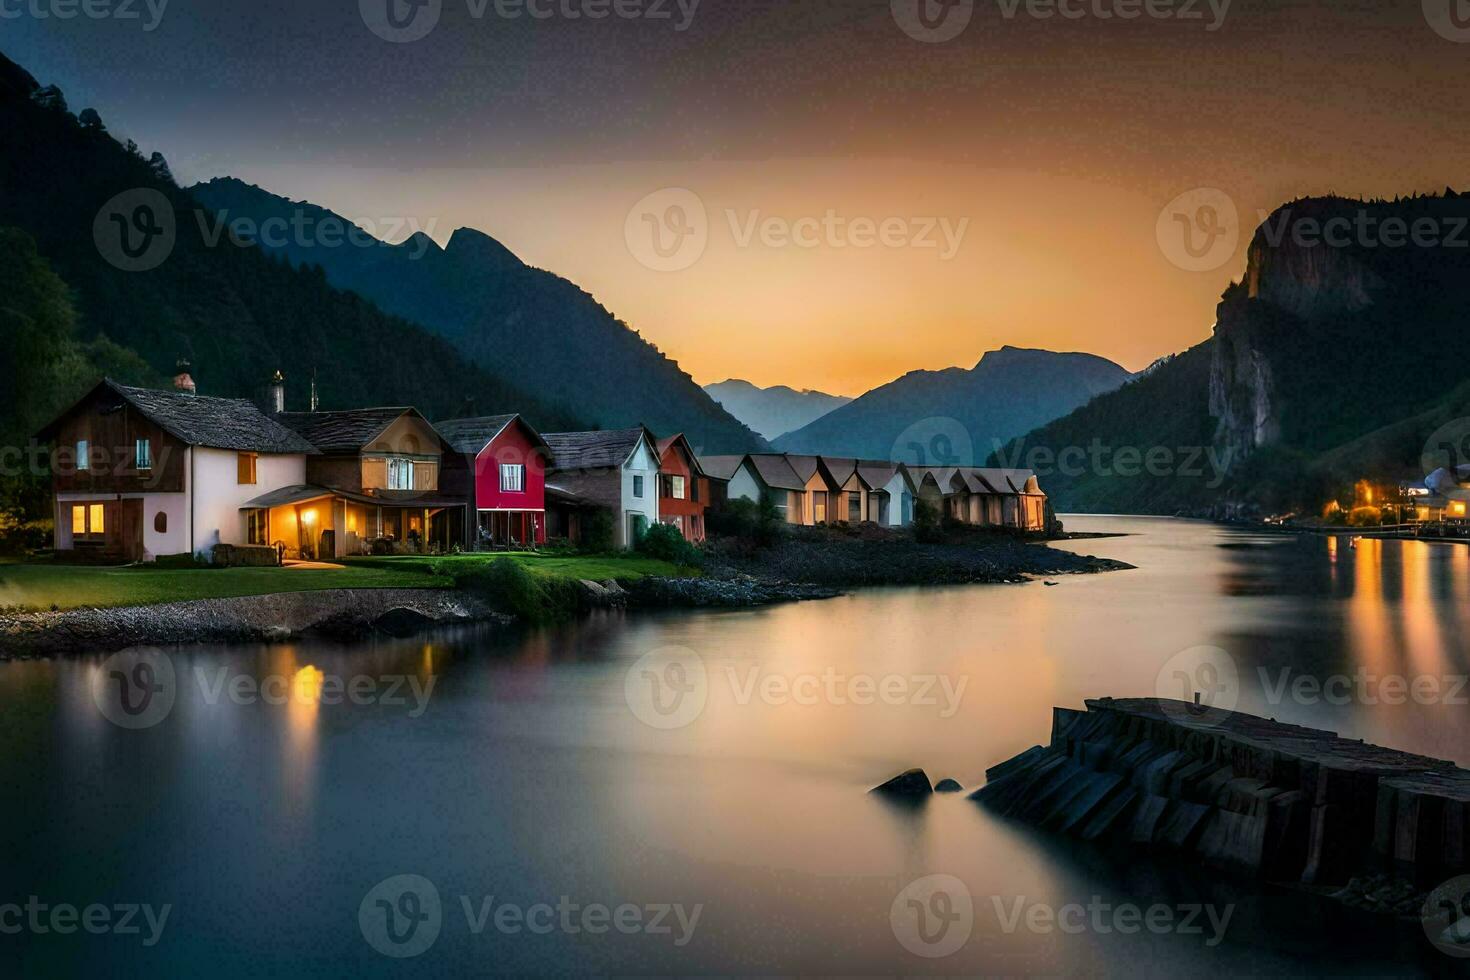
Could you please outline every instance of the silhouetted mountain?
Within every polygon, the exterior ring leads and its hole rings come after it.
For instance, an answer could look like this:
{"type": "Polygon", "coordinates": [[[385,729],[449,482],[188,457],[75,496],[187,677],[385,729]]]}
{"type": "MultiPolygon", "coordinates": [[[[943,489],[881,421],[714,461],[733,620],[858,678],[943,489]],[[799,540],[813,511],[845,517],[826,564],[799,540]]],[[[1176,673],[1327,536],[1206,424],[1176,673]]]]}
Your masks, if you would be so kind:
{"type": "Polygon", "coordinates": [[[764,441],[711,400],[680,367],[569,280],[526,265],[492,237],[470,228],[458,228],[442,250],[422,232],[395,246],[377,240],[342,217],[309,202],[294,202],[233,178],[219,178],[192,188],[193,193],[227,222],[275,220],[308,230],[263,242],[261,247],[296,264],[319,264],[331,284],[363,294],[387,310],[428,326],[480,365],[526,379],[596,426],[609,429],[644,423],[663,435],[683,431],[700,452],[736,452],[765,448],[764,441]],[[346,243],[332,246],[318,228],[346,229],[346,243]]]}
{"type": "MultiPolygon", "coordinates": [[[[1458,353],[1470,300],[1470,198],[1448,191],[1443,195],[1368,202],[1336,198],[1303,199],[1280,207],[1253,236],[1244,278],[1224,291],[1212,340],[1152,368],[1148,376],[1028,435],[1001,455],[1012,460],[1039,449],[1051,456],[1099,441],[1110,454],[1125,446],[1159,458],[1215,460],[1225,474],[1181,474],[1162,466],[1125,476],[1090,465],[1081,473],[1054,473],[1045,483],[1059,509],[1168,513],[1234,510],[1242,506],[1276,512],[1313,512],[1330,499],[1346,496],[1357,479],[1422,481],[1426,443],[1438,427],[1470,415],[1470,367],[1458,353]]],[[[1466,454],[1470,422],[1465,422],[1454,451],[1466,454]]]]}
{"type": "Polygon", "coordinates": [[[938,463],[977,465],[1004,442],[1067,413],[1100,394],[1114,390],[1130,377],[1127,371],[1115,363],[1090,354],[1054,352],[1008,347],[986,353],[973,369],[952,368],[940,371],[915,371],[871,391],[814,422],[775,441],[781,451],[896,460],[931,465],[938,463]]]}
{"type": "Polygon", "coordinates": [[[760,435],[769,440],[802,427],[853,400],[849,397],[833,395],[814,390],[796,390],[784,385],[762,388],[740,379],[729,380],[704,386],[704,390],[727,411],[760,435]]]}
{"type": "MultiPolygon", "coordinates": [[[[213,239],[194,217],[203,207],[176,186],[161,155],[145,160],[131,143],[118,144],[95,111],[72,115],[56,88],[40,88],[24,70],[0,56],[0,224],[20,228],[34,240],[38,253],[74,293],[77,339],[85,344],[103,336],[133,352],[165,378],[180,355],[188,358],[201,393],[252,397],[277,368],[286,373],[288,404],[305,408],[310,370],[316,368],[322,408],[411,403],[433,416],[452,414],[472,395],[481,410],[522,411],[543,427],[575,423],[578,419],[528,390],[468,361],[450,343],[348,291],[331,286],[319,269],[299,269],[225,237],[213,239]],[[152,268],[127,270],[138,259],[152,268]]],[[[7,370],[20,374],[36,366],[16,363],[7,370]]]]}

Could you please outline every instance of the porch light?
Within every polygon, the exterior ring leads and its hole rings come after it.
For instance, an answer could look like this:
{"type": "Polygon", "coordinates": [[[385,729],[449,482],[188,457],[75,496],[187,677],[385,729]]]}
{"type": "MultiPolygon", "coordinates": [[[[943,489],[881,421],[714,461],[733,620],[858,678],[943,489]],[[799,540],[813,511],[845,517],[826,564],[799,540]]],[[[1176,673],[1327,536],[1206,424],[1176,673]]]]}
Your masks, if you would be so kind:
{"type": "Polygon", "coordinates": [[[313,510],[308,510],[302,513],[302,522],[308,526],[313,525],[316,521],[316,512],[313,510]]]}

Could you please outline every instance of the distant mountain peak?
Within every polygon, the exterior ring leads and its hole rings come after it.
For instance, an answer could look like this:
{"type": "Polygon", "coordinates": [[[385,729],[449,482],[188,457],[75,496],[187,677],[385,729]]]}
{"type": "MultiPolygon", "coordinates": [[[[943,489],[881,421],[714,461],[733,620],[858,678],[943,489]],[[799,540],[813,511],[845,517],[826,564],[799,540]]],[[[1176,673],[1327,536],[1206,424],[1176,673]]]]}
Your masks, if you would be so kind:
{"type": "Polygon", "coordinates": [[[796,389],[786,385],[779,385],[763,388],[743,379],[733,378],[704,386],[704,390],[727,411],[763,437],[771,439],[804,426],[851,401],[849,398],[811,389],[796,389]]]}
{"type": "Polygon", "coordinates": [[[513,252],[488,234],[470,227],[460,227],[453,232],[444,252],[452,258],[461,258],[490,264],[520,266],[524,264],[513,252]]]}

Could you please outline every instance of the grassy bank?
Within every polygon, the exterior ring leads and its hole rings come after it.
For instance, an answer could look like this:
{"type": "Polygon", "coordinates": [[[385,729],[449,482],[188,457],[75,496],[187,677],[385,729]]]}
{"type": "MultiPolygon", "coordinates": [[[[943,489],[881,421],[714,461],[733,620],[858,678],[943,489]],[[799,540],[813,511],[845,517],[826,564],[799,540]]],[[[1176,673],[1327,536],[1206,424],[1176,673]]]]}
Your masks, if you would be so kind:
{"type": "Polygon", "coordinates": [[[470,580],[493,559],[507,556],[542,582],[619,579],[626,581],[650,575],[679,576],[681,570],[667,563],[635,556],[547,556],[531,553],[503,555],[415,556],[346,559],[339,568],[162,568],[151,565],[112,567],[75,566],[45,563],[0,563],[0,610],[31,611],[142,606],[168,602],[348,588],[447,588],[470,580]]]}

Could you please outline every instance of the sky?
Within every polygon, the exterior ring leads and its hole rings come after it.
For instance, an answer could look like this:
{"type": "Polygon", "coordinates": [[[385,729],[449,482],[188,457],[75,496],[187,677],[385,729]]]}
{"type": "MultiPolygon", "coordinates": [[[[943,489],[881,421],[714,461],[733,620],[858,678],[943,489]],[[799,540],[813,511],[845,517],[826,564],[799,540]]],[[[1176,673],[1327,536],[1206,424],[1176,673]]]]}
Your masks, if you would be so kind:
{"type": "Polygon", "coordinates": [[[529,263],[574,280],[703,383],[732,378],[854,395],[912,370],[969,365],[1003,344],[1096,352],[1134,370],[1209,337],[1220,292],[1243,274],[1250,232],[1271,209],[1304,195],[1384,196],[1465,187],[1470,148],[1470,21],[1454,18],[1462,0],[494,0],[157,0],[86,0],[97,17],[78,11],[83,0],[0,0],[0,51],[66,93],[73,109],[96,106],[113,133],[165,154],[181,184],[227,175],[330,208],[395,240],[421,229],[443,244],[462,225],[488,232],[529,263]]]}

